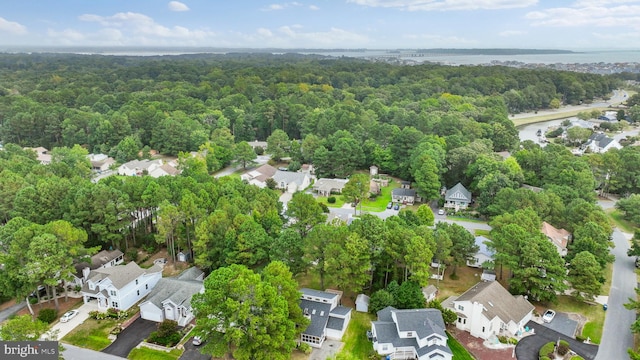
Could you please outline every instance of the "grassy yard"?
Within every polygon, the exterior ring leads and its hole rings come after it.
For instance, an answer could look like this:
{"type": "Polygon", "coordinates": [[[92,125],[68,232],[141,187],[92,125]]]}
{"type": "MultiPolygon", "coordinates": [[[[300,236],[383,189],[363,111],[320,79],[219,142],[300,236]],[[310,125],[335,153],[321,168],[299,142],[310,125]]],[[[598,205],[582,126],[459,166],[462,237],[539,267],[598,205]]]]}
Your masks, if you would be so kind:
{"type": "Polygon", "coordinates": [[[580,314],[586,317],[587,321],[582,330],[582,337],[586,338],[589,337],[591,341],[596,344],[599,344],[601,339],[605,315],[605,312],[600,304],[592,305],[577,300],[569,296],[558,296],[558,304],[553,306],[557,311],[580,314]]]}
{"type": "Polygon", "coordinates": [[[613,271],[613,264],[609,263],[605,268],[604,273],[605,279],[606,279],[604,284],[603,285],[601,292],[602,295],[608,295],[610,291],[612,279],[613,271]]]}
{"type": "Polygon", "coordinates": [[[490,230],[476,229],[474,231],[476,236],[483,236],[489,238],[490,238],[490,230]]]}
{"type": "MultiPolygon", "coordinates": [[[[450,296],[455,295],[460,295],[474,285],[480,281],[480,276],[483,270],[464,266],[458,266],[456,273],[457,273],[458,279],[453,281],[450,276],[454,267],[449,266],[445,270],[443,280],[438,281],[431,279],[429,283],[439,287],[438,298],[441,302],[450,296]]],[[[436,271],[434,268],[432,272],[436,271]]]]}
{"type": "Polygon", "coordinates": [[[170,352],[161,351],[152,349],[145,347],[138,348],[134,348],[128,355],[128,359],[137,360],[177,360],[181,356],[182,352],[181,350],[175,349],[170,352]]]}
{"type": "Polygon", "coordinates": [[[362,206],[362,210],[367,211],[376,212],[380,212],[386,210],[387,205],[391,200],[391,194],[392,190],[399,187],[400,183],[396,181],[390,180],[388,187],[381,187],[381,194],[377,196],[374,201],[364,200],[362,206]]]}
{"type": "Polygon", "coordinates": [[[367,339],[366,333],[371,327],[371,320],[375,320],[372,314],[357,312],[352,312],[352,317],[345,334],[343,338],[344,346],[341,352],[346,352],[356,359],[367,359],[373,350],[371,341],[367,339]]]}
{"type": "Polygon", "coordinates": [[[447,332],[448,340],[447,345],[451,350],[453,354],[453,360],[475,360],[473,356],[454,338],[447,332]]]}
{"type": "Polygon", "coordinates": [[[623,218],[623,214],[620,210],[612,209],[607,209],[606,213],[609,217],[615,226],[619,228],[622,231],[633,234],[637,228],[633,224],[623,218]]]}
{"type": "Polygon", "coordinates": [[[73,345],[98,351],[100,351],[112,343],[108,338],[110,331],[117,325],[118,321],[114,319],[97,320],[91,319],[87,319],[81,324],[63,338],[62,341],[73,345]]]}
{"type": "Polygon", "coordinates": [[[345,200],[344,199],[341,195],[335,194],[337,195],[331,195],[336,199],[336,203],[329,203],[328,201],[328,197],[324,197],[320,196],[316,197],[316,201],[319,203],[324,203],[327,207],[340,208],[345,204],[345,200]]]}
{"type": "Polygon", "coordinates": [[[593,108],[576,110],[568,111],[559,110],[556,113],[546,114],[530,117],[514,119],[511,119],[515,126],[521,126],[534,123],[567,118],[575,116],[580,112],[591,111],[595,110],[602,111],[606,111],[611,109],[603,107],[601,108],[593,108]]]}

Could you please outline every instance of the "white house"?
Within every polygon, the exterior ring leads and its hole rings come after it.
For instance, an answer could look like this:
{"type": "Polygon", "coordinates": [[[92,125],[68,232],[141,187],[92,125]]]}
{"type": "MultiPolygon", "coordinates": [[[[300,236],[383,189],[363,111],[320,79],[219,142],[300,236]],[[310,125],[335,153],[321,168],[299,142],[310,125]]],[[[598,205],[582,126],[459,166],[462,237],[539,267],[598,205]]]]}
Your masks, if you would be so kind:
{"type": "Polygon", "coordinates": [[[613,148],[621,149],[622,145],[616,140],[607,136],[606,134],[602,133],[593,133],[589,138],[585,144],[581,147],[586,150],[587,148],[593,153],[603,153],[613,148]]]}
{"type": "Polygon", "coordinates": [[[370,297],[364,294],[358,294],[355,301],[356,311],[361,312],[368,312],[368,309],[370,301],[370,297]]]}
{"type": "Polygon", "coordinates": [[[103,310],[110,308],[114,308],[120,310],[126,310],[146,296],[154,287],[162,276],[162,270],[159,266],[155,265],[148,269],[142,269],[135,262],[131,262],[125,265],[114,266],[92,270],[85,268],[84,273],[85,280],[83,285],[82,292],[84,303],[97,299],[98,309],[103,310]]]}
{"type": "Polygon", "coordinates": [[[466,209],[472,201],[472,195],[461,183],[457,183],[455,186],[447,190],[446,189],[444,208],[452,208],[456,210],[462,209],[466,209]]]}
{"type": "Polygon", "coordinates": [[[285,171],[277,170],[272,177],[276,184],[276,188],[286,191],[290,193],[294,193],[297,191],[301,191],[308,187],[311,183],[311,179],[308,173],[296,172],[285,171]]]}
{"type": "Polygon", "coordinates": [[[38,161],[43,165],[49,165],[52,160],[52,156],[53,155],[49,154],[49,150],[43,147],[37,147],[35,148],[24,148],[25,150],[27,149],[32,150],[36,153],[37,161],[38,161]]]}
{"type": "Polygon", "coordinates": [[[82,286],[85,280],[84,275],[87,270],[93,270],[101,268],[106,268],[122,264],[124,260],[124,255],[121,250],[116,249],[111,251],[103,250],[92,256],[89,263],[87,262],[81,262],[74,265],[76,272],[73,276],[73,279],[67,283],[67,285],[82,286]]]}
{"type": "Polygon", "coordinates": [[[118,167],[118,174],[125,176],[140,176],[145,173],[150,174],[150,173],[163,165],[163,161],[159,159],[153,160],[144,159],[146,160],[134,160],[123,164],[118,167]]]}
{"type": "Polygon", "coordinates": [[[115,160],[107,155],[103,154],[92,154],[87,155],[87,157],[91,163],[92,167],[92,170],[97,171],[103,171],[108,170],[111,165],[115,164],[115,160]]]}
{"type": "Polygon", "coordinates": [[[164,278],[160,279],[154,288],[149,294],[144,302],[140,304],[140,316],[144,319],[159,322],[166,320],[172,320],[177,321],[179,326],[186,326],[194,317],[193,310],[191,306],[191,299],[193,295],[204,291],[203,279],[205,274],[194,266],[182,272],[180,275],[174,278],[164,278]]]}
{"type": "Polygon", "coordinates": [[[266,180],[273,177],[277,170],[273,167],[267,164],[265,164],[257,168],[249,171],[241,175],[241,179],[251,184],[262,188],[266,187],[266,180]]]}
{"type": "Polygon", "coordinates": [[[330,339],[341,340],[348,326],[351,316],[351,309],[340,305],[341,292],[329,291],[322,291],[303,288],[301,298],[300,306],[303,311],[304,316],[311,320],[311,324],[301,333],[301,341],[317,348],[321,347],[325,339],[330,339]]]}
{"type": "Polygon", "coordinates": [[[493,257],[495,253],[487,247],[486,243],[490,240],[483,236],[477,236],[475,239],[475,243],[479,248],[478,252],[475,253],[471,258],[467,259],[466,264],[471,267],[480,268],[486,262],[493,261],[493,257]]]}
{"type": "Polygon", "coordinates": [[[436,299],[437,293],[438,293],[438,289],[433,285],[429,285],[426,287],[422,288],[422,292],[426,302],[428,303],[436,299]]]}
{"type": "Polygon", "coordinates": [[[526,323],[531,320],[534,308],[523,296],[513,296],[497,281],[491,282],[479,282],[453,301],[453,309],[457,315],[456,328],[467,331],[474,337],[479,337],[485,340],[497,335],[505,335],[514,336],[523,331],[526,323]]]}
{"type": "Polygon", "coordinates": [[[333,193],[341,193],[343,189],[348,181],[348,179],[337,179],[321,178],[316,180],[313,186],[313,191],[317,193],[319,196],[323,196],[328,197],[333,193]]]}
{"type": "Polygon", "coordinates": [[[374,350],[381,355],[387,355],[392,359],[407,359],[430,360],[434,359],[445,360],[451,360],[453,355],[447,344],[447,336],[445,332],[445,325],[440,311],[436,309],[417,309],[399,310],[392,307],[387,307],[377,312],[378,320],[372,323],[372,338],[374,350]]]}

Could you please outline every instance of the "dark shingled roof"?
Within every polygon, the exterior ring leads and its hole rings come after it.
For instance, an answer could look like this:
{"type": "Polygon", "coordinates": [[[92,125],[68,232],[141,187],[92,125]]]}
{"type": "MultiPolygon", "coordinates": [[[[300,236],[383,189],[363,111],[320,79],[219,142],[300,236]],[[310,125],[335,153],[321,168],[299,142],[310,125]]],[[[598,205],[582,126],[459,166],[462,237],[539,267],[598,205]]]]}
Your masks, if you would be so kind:
{"type": "Polygon", "coordinates": [[[337,306],[337,307],[332,310],[331,309],[331,314],[339,315],[340,316],[344,316],[348,315],[351,311],[351,308],[349,308],[341,306],[337,306]]]}
{"type": "Polygon", "coordinates": [[[321,337],[324,333],[329,318],[330,308],[331,305],[327,303],[322,303],[315,301],[306,300],[302,299],[300,303],[300,306],[304,313],[305,308],[308,314],[311,318],[311,323],[303,333],[313,336],[321,337]]]}
{"type": "Polygon", "coordinates": [[[518,323],[530,312],[534,309],[534,306],[521,296],[514,296],[507,291],[498,281],[492,282],[481,282],[472,287],[455,300],[457,302],[464,301],[477,302],[483,305],[486,310],[482,313],[490,320],[497,316],[505,323],[511,321],[518,323]]]}
{"type": "Polygon", "coordinates": [[[337,330],[342,330],[344,326],[344,320],[343,318],[329,317],[327,325],[327,328],[337,330]]]}
{"type": "Polygon", "coordinates": [[[447,190],[445,196],[445,201],[449,201],[463,200],[471,203],[472,197],[471,193],[460,183],[457,183],[455,186],[447,190]]]}
{"type": "Polygon", "coordinates": [[[326,299],[330,300],[339,295],[323,291],[306,288],[302,288],[301,291],[303,295],[306,295],[323,299],[326,299]]]}

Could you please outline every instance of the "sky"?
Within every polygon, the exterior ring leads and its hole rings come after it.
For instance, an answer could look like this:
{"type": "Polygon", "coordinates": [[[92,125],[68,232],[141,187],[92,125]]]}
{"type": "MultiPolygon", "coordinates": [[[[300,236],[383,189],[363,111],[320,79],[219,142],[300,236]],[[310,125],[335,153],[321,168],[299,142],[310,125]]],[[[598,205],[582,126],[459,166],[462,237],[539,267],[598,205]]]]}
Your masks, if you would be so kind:
{"type": "Polygon", "coordinates": [[[640,49],[640,0],[311,0],[286,1],[236,0],[186,0],[182,1],[144,0],[4,0],[0,10],[0,46],[75,46],[180,47],[352,49],[356,48],[379,49],[428,48],[532,48],[581,50],[588,49],[640,49]]]}

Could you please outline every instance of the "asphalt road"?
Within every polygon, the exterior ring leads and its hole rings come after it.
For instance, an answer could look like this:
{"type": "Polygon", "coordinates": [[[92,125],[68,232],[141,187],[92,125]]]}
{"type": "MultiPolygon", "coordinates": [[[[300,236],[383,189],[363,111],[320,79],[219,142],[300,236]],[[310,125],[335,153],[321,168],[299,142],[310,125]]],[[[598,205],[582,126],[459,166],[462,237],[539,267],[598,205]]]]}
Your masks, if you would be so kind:
{"type": "Polygon", "coordinates": [[[580,105],[567,105],[557,109],[548,109],[535,112],[530,112],[515,114],[509,117],[513,120],[541,116],[551,114],[555,114],[570,113],[577,110],[583,111],[598,107],[606,107],[619,104],[627,100],[627,93],[623,90],[614,90],[611,97],[608,101],[603,101],[580,105]]]}
{"type": "Polygon", "coordinates": [[[634,289],[637,282],[636,277],[634,263],[634,259],[627,256],[626,252],[629,247],[629,242],[626,235],[616,228],[613,234],[613,239],[616,247],[610,251],[615,257],[615,261],[613,265],[613,276],[611,289],[609,294],[608,307],[599,351],[596,360],[618,360],[629,359],[627,349],[633,347],[633,337],[629,327],[634,321],[636,316],[634,311],[625,309],[623,304],[627,302],[629,298],[635,299],[635,293],[634,289]]]}
{"type": "Polygon", "coordinates": [[[137,346],[141,342],[148,337],[150,333],[156,329],[158,323],[140,318],[138,318],[128,327],[122,331],[114,342],[102,351],[103,352],[109,354],[126,358],[131,350],[137,346]]]}

